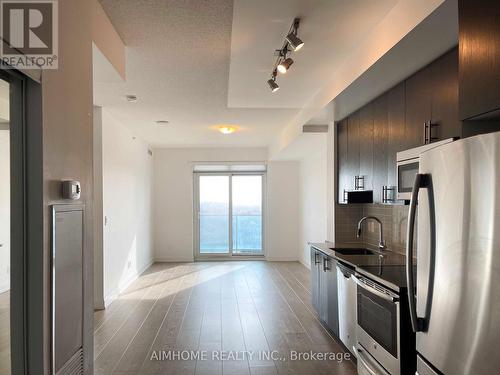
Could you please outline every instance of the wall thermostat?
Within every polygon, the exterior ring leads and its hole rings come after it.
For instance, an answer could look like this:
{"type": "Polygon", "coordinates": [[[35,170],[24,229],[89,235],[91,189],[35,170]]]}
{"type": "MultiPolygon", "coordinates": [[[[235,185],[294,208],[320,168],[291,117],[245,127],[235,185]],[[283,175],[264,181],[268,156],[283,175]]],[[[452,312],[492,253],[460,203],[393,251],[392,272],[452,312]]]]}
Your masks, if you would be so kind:
{"type": "Polygon", "coordinates": [[[79,181],[71,180],[65,180],[67,181],[62,181],[62,194],[64,199],[67,199],[76,200],[80,199],[81,190],[81,186],[79,181]]]}

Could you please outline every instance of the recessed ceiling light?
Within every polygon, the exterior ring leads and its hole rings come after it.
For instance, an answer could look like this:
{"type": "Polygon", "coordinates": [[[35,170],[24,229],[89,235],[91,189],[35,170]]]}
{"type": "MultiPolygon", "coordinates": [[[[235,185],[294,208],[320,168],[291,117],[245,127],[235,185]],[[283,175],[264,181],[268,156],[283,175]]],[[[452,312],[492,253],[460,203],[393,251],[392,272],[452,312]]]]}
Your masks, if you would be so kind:
{"type": "Polygon", "coordinates": [[[138,97],[134,95],[126,95],[125,98],[128,102],[132,102],[130,103],[136,102],[138,101],[138,97]]]}
{"type": "Polygon", "coordinates": [[[165,125],[169,124],[169,121],[165,120],[157,120],[156,123],[158,125],[165,125]]]}
{"type": "Polygon", "coordinates": [[[236,131],[236,127],[234,126],[226,125],[222,125],[218,127],[219,132],[221,132],[223,134],[230,134],[236,131]]]}

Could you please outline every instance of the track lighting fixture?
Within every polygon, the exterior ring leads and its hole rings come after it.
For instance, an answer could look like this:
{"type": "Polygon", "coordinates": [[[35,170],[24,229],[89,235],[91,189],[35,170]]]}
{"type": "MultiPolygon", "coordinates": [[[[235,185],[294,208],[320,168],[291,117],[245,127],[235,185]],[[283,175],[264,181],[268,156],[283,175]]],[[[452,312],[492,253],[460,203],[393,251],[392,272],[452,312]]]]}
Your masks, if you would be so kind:
{"type": "Polygon", "coordinates": [[[279,90],[279,86],[276,82],[275,78],[271,78],[273,79],[269,79],[267,82],[272,92],[277,92],[275,91],[279,90]]]}
{"type": "Polygon", "coordinates": [[[293,33],[291,33],[287,35],[286,39],[293,51],[297,52],[299,50],[303,47],[304,43],[304,42],[293,33]]]}
{"type": "Polygon", "coordinates": [[[276,50],[278,56],[276,60],[273,68],[273,72],[271,78],[267,82],[272,92],[276,92],[279,88],[279,86],[276,81],[277,72],[284,74],[289,70],[294,61],[291,57],[287,57],[289,53],[298,51],[303,47],[304,43],[297,35],[297,31],[299,26],[300,20],[299,18],[295,18],[284,40],[283,45],[280,49],[276,50]]]}
{"type": "Polygon", "coordinates": [[[285,74],[293,63],[295,61],[289,57],[280,62],[277,67],[277,69],[280,73],[285,74]]]}
{"type": "Polygon", "coordinates": [[[277,72],[275,69],[272,74],[272,77],[267,82],[270,88],[273,93],[279,90],[279,86],[276,82],[276,78],[277,72]]]}

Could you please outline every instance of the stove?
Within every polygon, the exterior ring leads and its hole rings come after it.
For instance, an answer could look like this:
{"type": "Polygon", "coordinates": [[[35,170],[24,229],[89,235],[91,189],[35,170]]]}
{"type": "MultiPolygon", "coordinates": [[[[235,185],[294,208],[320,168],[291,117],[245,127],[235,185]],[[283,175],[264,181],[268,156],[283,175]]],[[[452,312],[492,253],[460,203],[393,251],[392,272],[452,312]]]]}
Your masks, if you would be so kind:
{"type": "MultiPolygon", "coordinates": [[[[356,271],[365,276],[372,279],[377,282],[399,293],[405,292],[407,288],[406,275],[406,265],[378,265],[376,266],[360,266],[356,267],[356,271]]],[[[415,268],[415,272],[412,274],[416,275],[416,265],[415,268]]]]}

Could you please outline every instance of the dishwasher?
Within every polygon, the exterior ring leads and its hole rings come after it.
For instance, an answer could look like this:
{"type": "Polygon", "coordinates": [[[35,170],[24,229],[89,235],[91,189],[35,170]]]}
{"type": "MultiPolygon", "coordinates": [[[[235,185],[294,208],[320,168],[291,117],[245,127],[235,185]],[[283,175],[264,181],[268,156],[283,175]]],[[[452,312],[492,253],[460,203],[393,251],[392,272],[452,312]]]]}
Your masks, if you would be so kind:
{"type": "Polygon", "coordinates": [[[354,274],[354,270],[337,261],[338,302],[339,318],[339,337],[342,342],[349,350],[352,354],[356,355],[356,347],[357,341],[356,337],[357,315],[357,289],[355,281],[351,276],[354,274]]]}

